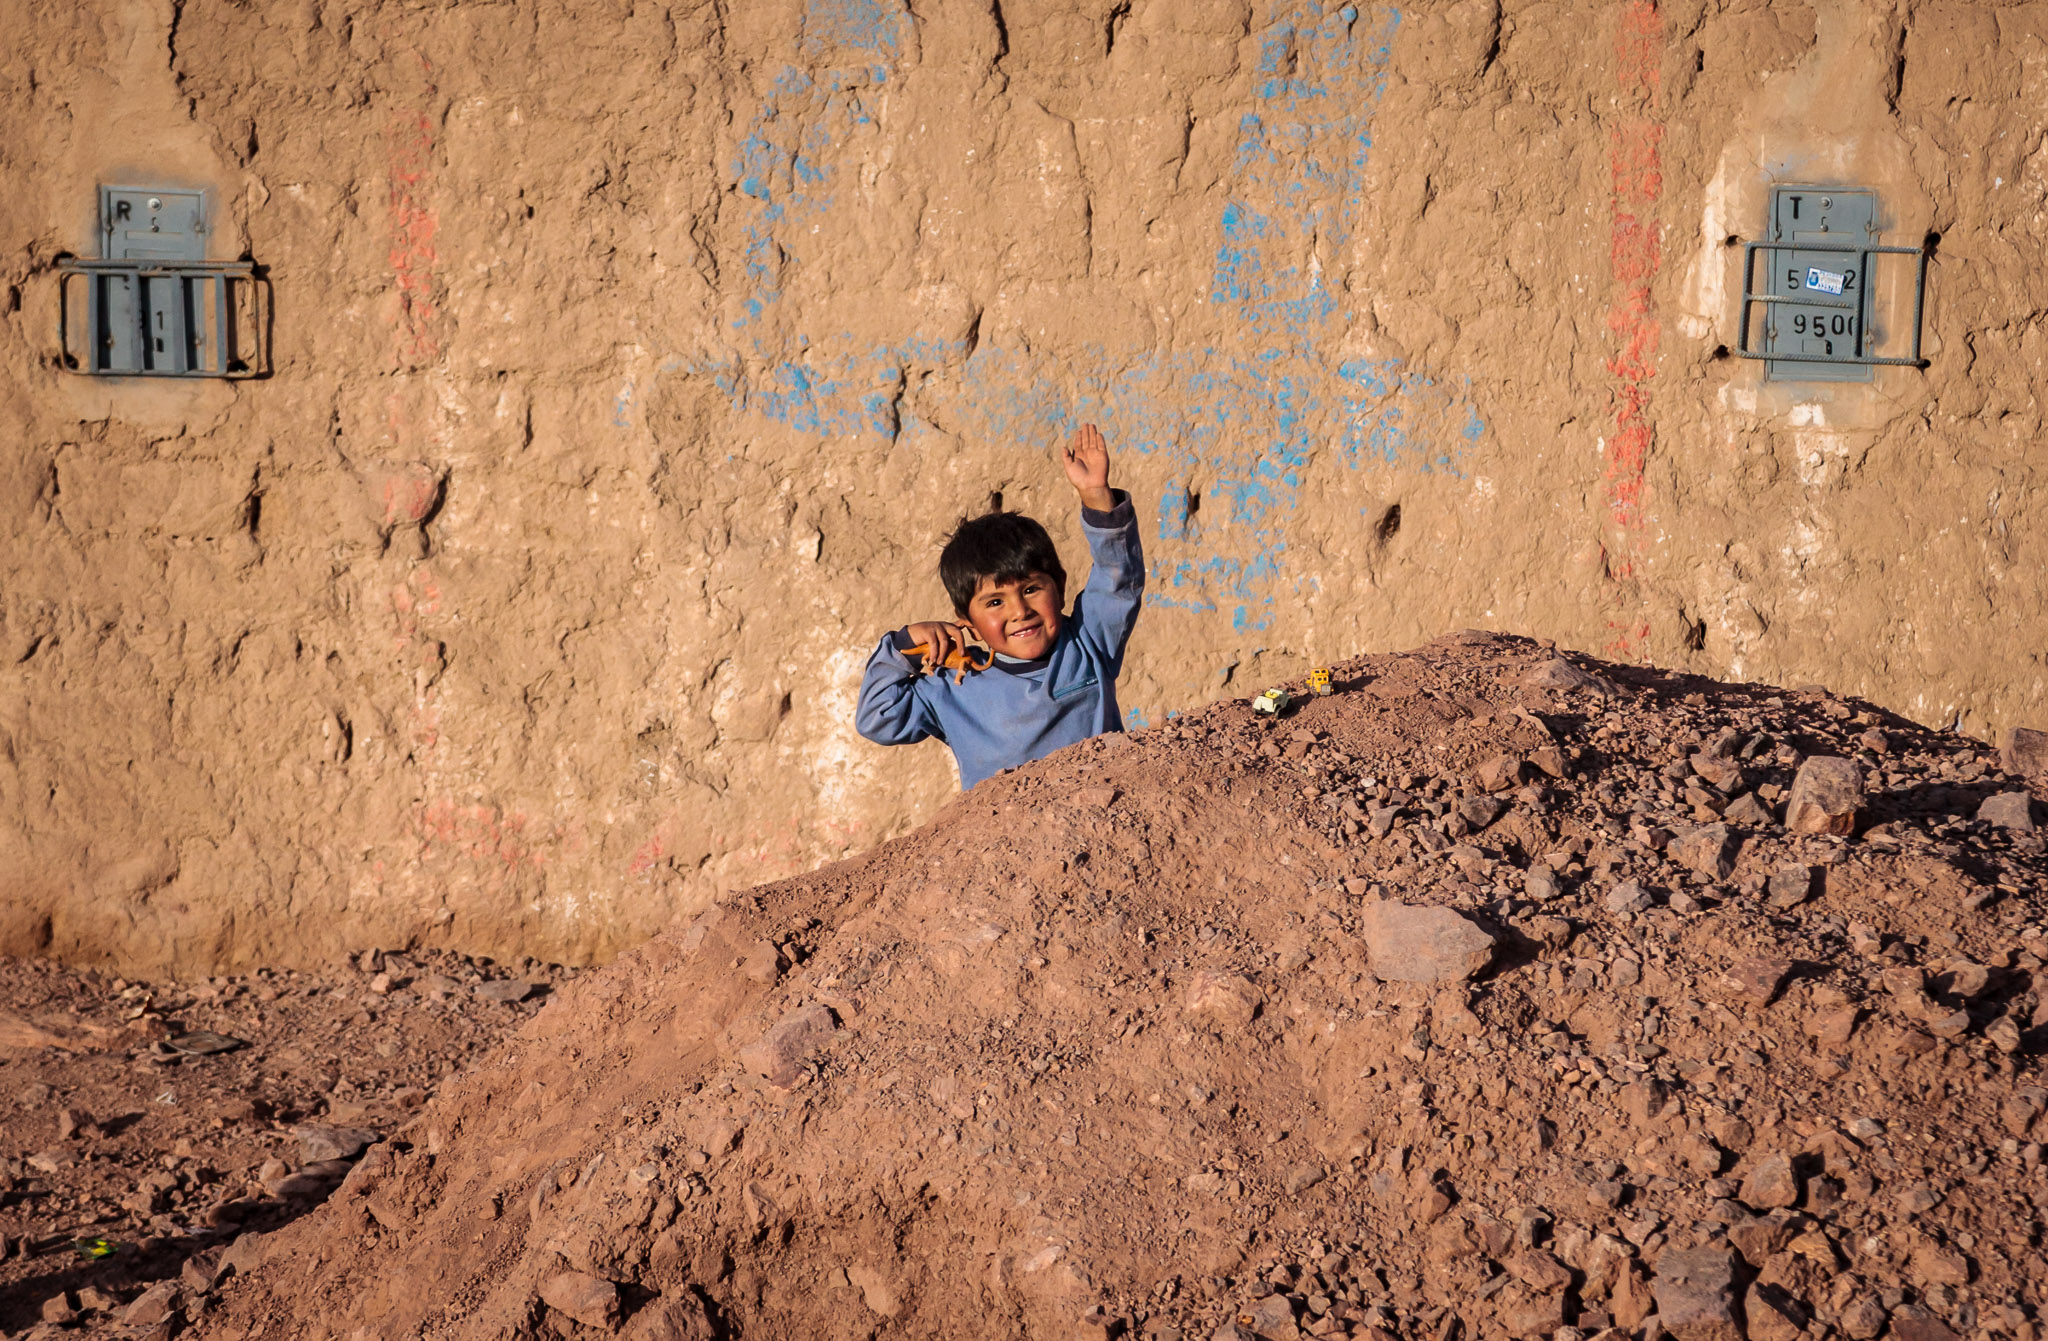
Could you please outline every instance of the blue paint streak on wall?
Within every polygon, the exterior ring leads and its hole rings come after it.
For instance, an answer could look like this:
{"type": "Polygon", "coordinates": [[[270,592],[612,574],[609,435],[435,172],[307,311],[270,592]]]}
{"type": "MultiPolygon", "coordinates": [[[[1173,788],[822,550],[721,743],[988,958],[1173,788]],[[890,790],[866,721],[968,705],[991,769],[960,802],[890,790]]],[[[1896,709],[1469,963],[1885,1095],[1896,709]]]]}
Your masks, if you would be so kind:
{"type": "Polygon", "coordinates": [[[1287,567],[1288,527],[1320,455],[1353,470],[1372,463],[1460,475],[1459,461],[1486,429],[1465,393],[1399,361],[1341,358],[1349,318],[1323,274],[1347,261],[1397,13],[1273,0],[1260,31],[1253,106],[1240,117],[1230,196],[1219,215],[1209,300],[1228,314],[1233,339],[1199,351],[1096,349],[1056,362],[1028,351],[918,337],[862,346],[845,333],[820,337],[786,327],[784,275],[803,266],[812,228],[831,214],[842,167],[881,141],[871,100],[888,79],[909,18],[900,0],[808,0],[798,53],[812,68],[790,64],[774,81],[729,167],[748,212],[742,261],[746,296],[732,329],[747,348],[691,371],[712,375],[738,409],[820,438],[874,434],[894,440],[925,427],[898,408],[909,371],[926,374],[920,394],[943,405],[949,431],[1042,452],[1083,421],[1100,423],[1118,451],[1166,458],[1174,484],[1159,501],[1148,605],[1229,615],[1238,633],[1268,628],[1280,601],[1313,592],[1315,580],[1287,567]],[[1192,488],[1203,493],[1199,512],[1188,505],[1192,488]]]}

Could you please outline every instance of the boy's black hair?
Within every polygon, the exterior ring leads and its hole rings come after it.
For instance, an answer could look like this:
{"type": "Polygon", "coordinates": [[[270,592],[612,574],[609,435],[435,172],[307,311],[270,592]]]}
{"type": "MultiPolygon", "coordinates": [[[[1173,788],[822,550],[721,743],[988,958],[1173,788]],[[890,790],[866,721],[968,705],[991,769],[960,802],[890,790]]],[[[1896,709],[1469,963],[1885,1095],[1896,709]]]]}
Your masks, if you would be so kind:
{"type": "Polygon", "coordinates": [[[965,617],[973,598],[984,578],[999,583],[1022,580],[1033,573],[1044,573],[1060,584],[1063,596],[1066,575],[1051,538],[1042,525],[1024,514],[998,510],[970,519],[963,519],[942,549],[939,562],[940,577],[959,617],[965,617]]]}

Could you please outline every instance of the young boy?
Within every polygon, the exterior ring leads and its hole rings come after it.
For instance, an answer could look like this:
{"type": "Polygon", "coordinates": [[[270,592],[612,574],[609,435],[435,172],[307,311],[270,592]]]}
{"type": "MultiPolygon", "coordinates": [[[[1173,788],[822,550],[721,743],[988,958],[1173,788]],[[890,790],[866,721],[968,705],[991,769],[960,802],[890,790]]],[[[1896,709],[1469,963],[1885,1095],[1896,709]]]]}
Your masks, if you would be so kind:
{"type": "Polygon", "coordinates": [[[996,511],[961,523],[941,551],[940,577],[962,621],[921,621],[884,636],[865,669],[855,721],[861,736],[880,745],[902,745],[935,736],[952,748],[964,790],[987,777],[1095,735],[1122,730],[1114,686],[1140,605],[1144,571],[1135,514],[1127,492],[1110,489],[1107,442],[1093,424],[1085,424],[1060,451],[1066,475],[1080,498],[1082,527],[1093,559],[1088,582],[1070,614],[1065,612],[1066,575],[1055,548],[1041,524],[1020,514],[996,511]],[[955,651],[983,660],[965,639],[971,631],[994,656],[988,668],[959,675],[942,664],[955,651]]]}

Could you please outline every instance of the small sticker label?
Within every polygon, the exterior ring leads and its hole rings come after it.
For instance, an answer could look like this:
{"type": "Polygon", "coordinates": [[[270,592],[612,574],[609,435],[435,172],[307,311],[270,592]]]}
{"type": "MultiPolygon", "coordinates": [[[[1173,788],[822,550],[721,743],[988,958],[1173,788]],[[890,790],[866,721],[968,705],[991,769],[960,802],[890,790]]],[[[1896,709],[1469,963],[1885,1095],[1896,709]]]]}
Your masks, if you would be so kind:
{"type": "Polygon", "coordinates": [[[1844,274],[1826,271],[1816,267],[1807,270],[1805,288],[1835,295],[1844,293],[1844,274]]]}

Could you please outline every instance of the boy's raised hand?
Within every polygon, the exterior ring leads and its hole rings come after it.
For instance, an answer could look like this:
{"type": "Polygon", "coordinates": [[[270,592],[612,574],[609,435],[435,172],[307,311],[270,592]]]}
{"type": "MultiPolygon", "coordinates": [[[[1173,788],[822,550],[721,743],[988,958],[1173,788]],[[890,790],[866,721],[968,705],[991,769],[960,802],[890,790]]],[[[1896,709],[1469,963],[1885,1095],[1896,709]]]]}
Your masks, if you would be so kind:
{"type": "Polygon", "coordinates": [[[1079,495],[1083,506],[1096,511],[1109,511],[1114,505],[1114,498],[1108,486],[1109,472],[1109,456],[1106,440],[1094,424],[1084,423],[1061,449],[1062,462],[1067,478],[1079,495]]]}
{"type": "Polygon", "coordinates": [[[918,667],[919,674],[936,673],[955,651],[967,651],[973,631],[970,625],[945,621],[925,621],[909,624],[905,632],[909,646],[923,646],[927,649],[918,667]]]}

